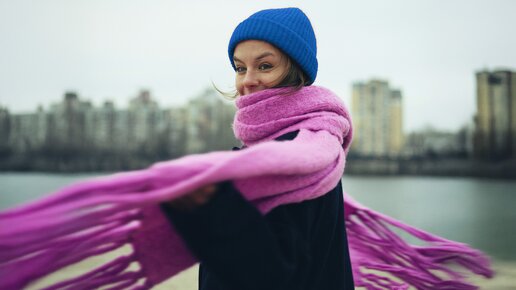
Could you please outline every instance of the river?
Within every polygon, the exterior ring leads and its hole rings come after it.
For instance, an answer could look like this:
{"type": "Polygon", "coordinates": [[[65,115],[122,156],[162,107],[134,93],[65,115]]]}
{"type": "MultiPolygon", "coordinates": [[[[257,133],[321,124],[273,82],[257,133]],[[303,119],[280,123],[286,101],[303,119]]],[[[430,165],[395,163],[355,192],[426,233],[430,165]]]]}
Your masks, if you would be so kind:
{"type": "MultiPolygon", "coordinates": [[[[516,202],[516,181],[465,178],[385,177],[369,177],[347,176],[343,179],[344,190],[360,203],[417,227],[447,238],[469,244],[485,252],[497,260],[516,261],[516,202]]],[[[92,177],[99,174],[60,174],[38,173],[0,173],[0,210],[40,197],[70,183],[92,177]]]]}

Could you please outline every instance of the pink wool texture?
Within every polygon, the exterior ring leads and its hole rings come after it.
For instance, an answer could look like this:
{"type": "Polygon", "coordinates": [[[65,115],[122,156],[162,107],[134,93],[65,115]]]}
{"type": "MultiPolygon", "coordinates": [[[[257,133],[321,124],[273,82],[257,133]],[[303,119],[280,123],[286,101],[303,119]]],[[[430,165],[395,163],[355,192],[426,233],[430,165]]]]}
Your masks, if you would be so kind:
{"type": "MultiPolygon", "coordinates": [[[[342,102],[333,92],[321,87],[309,86],[296,91],[287,88],[266,90],[240,97],[235,101],[238,109],[233,124],[235,135],[247,148],[237,151],[222,151],[186,156],[178,159],[157,163],[144,170],[119,173],[74,184],[29,204],[0,212],[0,289],[20,289],[49,274],[93,256],[107,253],[127,245],[131,246],[132,252],[77,277],[51,285],[44,289],[92,289],[103,287],[110,289],[148,289],[197,263],[160,209],[159,204],[179,197],[205,185],[231,180],[239,191],[264,214],[277,206],[317,198],[334,188],[341,178],[352,137],[351,117],[342,102]],[[298,137],[289,141],[273,141],[277,137],[299,129],[298,137]],[[134,263],[138,264],[137,269],[129,268],[134,263]]],[[[458,266],[487,277],[492,276],[488,258],[466,245],[431,235],[362,206],[345,194],[345,214],[355,285],[371,289],[407,289],[410,285],[420,289],[477,289],[466,281],[458,266]],[[425,242],[425,246],[411,245],[394,232],[395,227],[425,242]]]]}

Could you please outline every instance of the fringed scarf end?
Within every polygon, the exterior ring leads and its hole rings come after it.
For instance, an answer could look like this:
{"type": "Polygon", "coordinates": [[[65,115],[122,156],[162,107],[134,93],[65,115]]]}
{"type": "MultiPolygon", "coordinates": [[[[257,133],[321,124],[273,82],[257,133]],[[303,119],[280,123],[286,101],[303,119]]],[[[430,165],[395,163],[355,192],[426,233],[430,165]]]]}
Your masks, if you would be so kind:
{"type": "Polygon", "coordinates": [[[408,284],[418,289],[450,289],[469,290],[478,288],[465,280],[466,274],[460,271],[462,267],[473,273],[489,278],[493,277],[489,259],[479,251],[472,249],[468,245],[448,240],[435,236],[363,207],[346,197],[348,202],[346,210],[346,224],[353,266],[355,285],[373,290],[386,289],[408,289],[408,284]],[[400,230],[428,244],[424,246],[411,245],[401,238],[394,230],[400,230]]]}

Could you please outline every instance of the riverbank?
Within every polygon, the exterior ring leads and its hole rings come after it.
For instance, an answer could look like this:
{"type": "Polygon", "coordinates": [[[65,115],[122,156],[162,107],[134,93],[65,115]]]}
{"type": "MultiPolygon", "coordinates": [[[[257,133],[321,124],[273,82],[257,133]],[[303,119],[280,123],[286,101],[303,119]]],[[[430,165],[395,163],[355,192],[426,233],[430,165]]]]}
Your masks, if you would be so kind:
{"type": "MultiPolygon", "coordinates": [[[[469,281],[478,286],[480,290],[514,290],[516,286],[516,262],[495,261],[493,264],[493,268],[497,276],[491,279],[487,279],[480,276],[470,276],[469,281]]],[[[198,288],[197,279],[198,267],[194,266],[157,286],[153,289],[160,290],[197,290],[198,288]]],[[[408,289],[414,290],[415,288],[412,287],[408,289]]],[[[355,289],[366,289],[364,288],[357,288],[355,289]]]]}
{"type": "MultiPolygon", "coordinates": [[[[481,290],[513,290],[516,286],[516,261],[494,261],[493,266],[496,276],[490,280],[479,276],[470,276],[469,281],[480,287],[481,290]]],[[[91,269],[95,265],[109,261],[113,258],[113,255],[104,255],[98,257],[92,258],[75,265],[68,267],[49,276],[26,288],[28,290],[40,289],[44,286],[50,285],[91,269]]],[[[167,280],[153,288],[157,290],[198,290],[198,266],[196,265],[167,280]]],[[[355,288],[359,290],[364,288],[355,288]]]]}
{"type": "MultiPolygon", "coordinates": [[[[415,158],[411,159],[389,158],[370,159],[366,158],[348,158],[346,165],[346,175],[376,176],[435,176],[458,177],[473,177],[503,179],[516,179],[516,159],[491,162],[462,158],[415,158]]],[[[64,173],[112,172],[133,170],[145,168],[160,160],[133,156],[109,156],[94,158],[86,156],[76,156],[67,158],[21,157],[0,158],[0,172],[31,172],[64,173]]]]}
{"type": "Polygon", "coordinates": [[[487,178],[516,179],[516,160],[506,160],[498,162],[490,162],[468,159],[370,159],[349,159],[346,164],[345,175],[352,175],[381,176],[436,176],[459,177],[478,177],[487,178]]]}

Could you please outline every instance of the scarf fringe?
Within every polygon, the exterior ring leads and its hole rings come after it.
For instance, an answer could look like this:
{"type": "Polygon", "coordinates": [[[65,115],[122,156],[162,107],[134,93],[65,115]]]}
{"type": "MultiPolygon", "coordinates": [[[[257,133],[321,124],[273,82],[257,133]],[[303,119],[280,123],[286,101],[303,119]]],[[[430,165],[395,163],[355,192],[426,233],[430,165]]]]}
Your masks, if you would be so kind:
{"type": "MultiPolygon", "coordinates": [[[[361,206],[346,195],[346,224],[353,265],[354,278],[356,287],[365,287],[370,290],[395,289],[408,289],[408,284],[418,289],[434,289],[467,290],[478,288],[464,280],[465,275],[452,267],[460,266],[472,272],[489,278],[493,276],[488,258],[480,252],[460,243],[438,237],[361,206]],[[428,244],[424,246],[417,246],[409,244],[394,231],[400,230],[428,244]]],[[[0,276],[4,277],[0,282],[0,289],[21,289],[29,283],[67,266],[75,264],[87,258],[116,250],[132,242],[128,239],[132,233],[140,227],[140,213],[137,209],[123,212],[105,209],[87,214],[100,218],[94,224],[67,223],[75,225],[71,228],[52,230],[43,235],[31,235],[33,228],[17,231],[17,236],[2,236],[0,248],[0,276]],[[15,271],[23,271],[23,275],[8,275],[15,271]]],[[[150,289],[153,285],[147,280],[143,270],[128,271],[129,264],[139,263],[134,252],[126,256],[121,256],[106,264],[79,276],[44,288],[46,290],[67,289],[91,289],[102,287],[109,289],[150,289]]],[[[37,211],[32,213],[31,220],[41,218],[37,211]]],[[[16,222],[16,218],[11,217],[10,222],[16,222]]]]}
{"type": "Polygon", "coordinates": [[[346,197],[347,204],[346,221],[350,251],[353,262],[353,270],[356,287],[365,287],[370,290],[395,289],[408,289],[408,284],[418,289],[435,289],[464,290],[477,289],[479,288],[467,282],[464,273],[458,271],[460,267],[488,278],[493,276],[489,259],[479,251],[475,250],[464,244],[444,239],[430,234],[389,217],[366,208],[346,197]],[[417,246],[409,244],[398,235],[394,230],[400,230],[428,244],[424,246],[417,246]],[[400,283],[397,279],[407,283],[400,283]]]}
{"type": "Polygon", "coordinates": [[[145,285],[136,285],[140,280],[145,278],[143,271],[139,270],[133,271],[126,271],[133,262],[137,262],[134,254],[125,256],[122,256],[104,265],[79,276],[62,282],[60,282],[45,288],[42,290],[55,290],[60,289],[64,290],[81,289],[97,289],[101,287],[105,289],[128,289],[132,286],[141,289],[148,289],[151,287],[144,287],[145,285]]]}
{"type": "MultiPolygon", "coordinates": [[[[30,222],[40,219],[39,228],[23,227],[27,222],[27,217],[19,218],[12,216],[3,220],[2,224],[11,225],[10,230],[6,229],[0,233],[0,289],[22,289],[30,283],[68,266],[76,264],[88,258],[108,253],[120,249],[126,245],[132,245],[130,237],[140,226],[140,213],[136,210],[130,210],[122,212],[107,210],[101,210],[89,213],[90,217],[95,215],[94,223],[82,223],[78,222],[51,224],[46,222],[46,214],[39,211],[31,213],[30,222]],[[15,235],[10,234],[9,230],[16,231],[15,235]],[[33,234],[36,229],[38,234],[33,234]],[[22,227],[16,227],[18,223],[22,227]]],[[[112,261],[77,277],[43,288],[48,290],[61,289],[92,289],[113,286],[107,289],[126,289],[136,284],[140,280],[145,277],[142,270],[134,271],[126,271],[130,264],[134,262],[138,263],[133,249],[132,255],[120,256],[112,261]]],[[[148,289],[151,287],[145,287],[141,289],[148,289]]],[[[82,218],[80,214],[77,218],[82,218]]]]}

